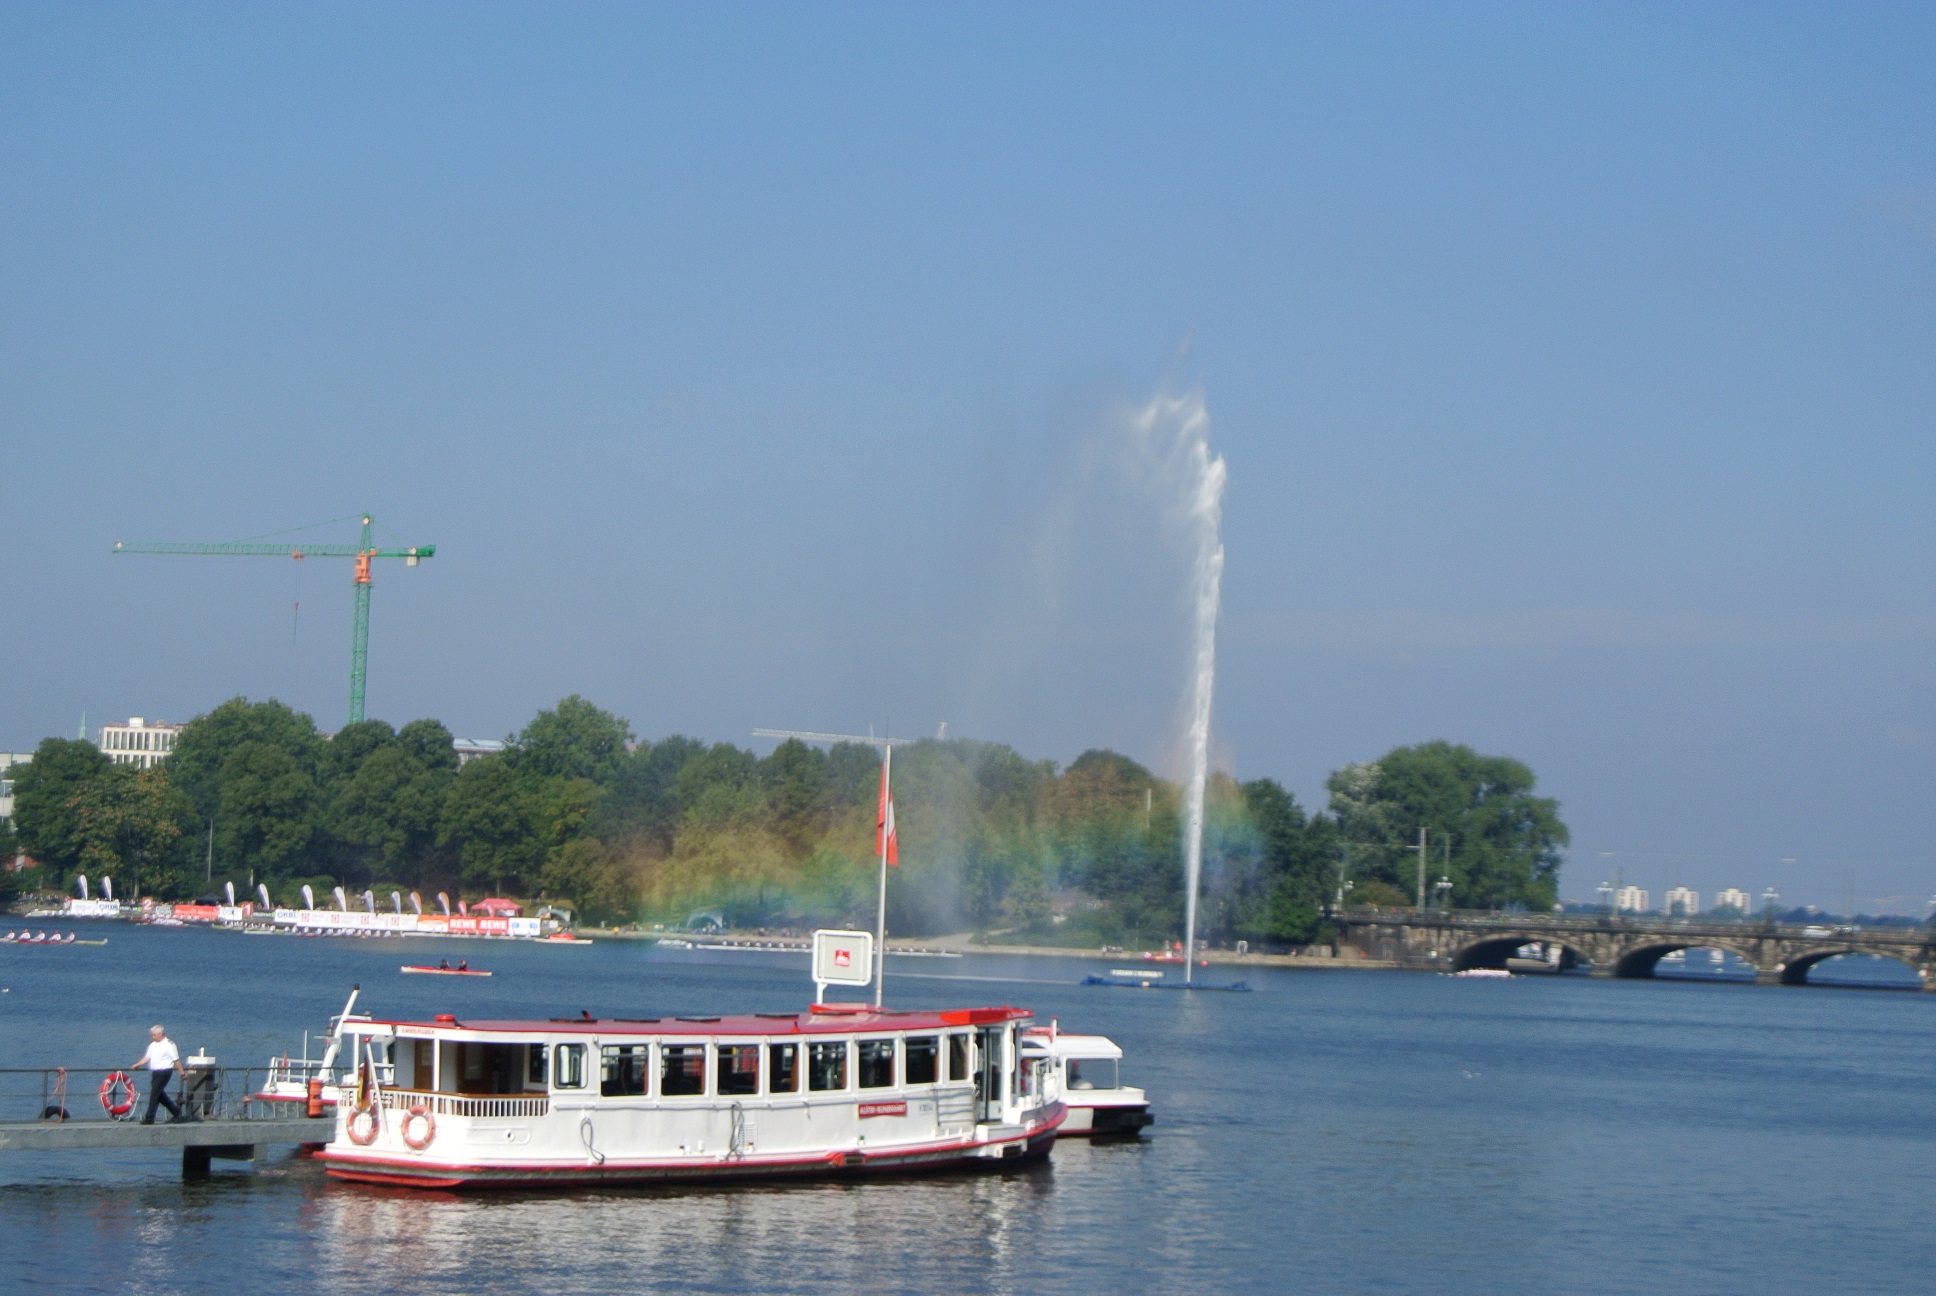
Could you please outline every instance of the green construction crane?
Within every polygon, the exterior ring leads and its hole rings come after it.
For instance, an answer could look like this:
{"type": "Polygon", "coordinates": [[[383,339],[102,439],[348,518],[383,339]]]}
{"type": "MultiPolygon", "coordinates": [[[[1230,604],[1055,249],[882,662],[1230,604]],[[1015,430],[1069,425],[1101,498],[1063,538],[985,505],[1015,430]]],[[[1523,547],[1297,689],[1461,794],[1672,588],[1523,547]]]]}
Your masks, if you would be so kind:
{"type": "Polygon", "coordinates": [[[381,558],[403,558],[406,566],[413,567],[436,552],[435,544],[401,549],[374,548],[372,516],[361,515],[361,539],[358,545],[294,545],[241,542],[206,544],[178,543],[116,543],[113,552],[184,555],[259,556],[285,557],[300,560],[315,557],[347,557],[355,560],[353,581],[354,607],[348,724],[360,723],[364,719],[365,688],[372,559],[381,558]]]}

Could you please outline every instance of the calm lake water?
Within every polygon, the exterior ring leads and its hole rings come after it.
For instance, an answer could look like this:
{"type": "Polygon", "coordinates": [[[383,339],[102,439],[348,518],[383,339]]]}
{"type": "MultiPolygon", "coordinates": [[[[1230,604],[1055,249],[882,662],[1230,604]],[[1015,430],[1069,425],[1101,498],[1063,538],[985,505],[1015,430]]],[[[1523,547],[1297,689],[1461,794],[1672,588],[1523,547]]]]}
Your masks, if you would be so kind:
{"type": "MultiPolygon", "coordinates": [[[[1936,1158],[1936,996],[1868,990],[1527,978],[1500,982],[1381,972],[1252,972],[1256,993],[1186,995],[1077,986],[1084,963],[992,957],[890,962],[890,1002],[907,1008],[1014,1002],[1124,1045],[1126,1078],[1149,1089],[1159,1122],[1140,1144],[1059,1144],[1050,1164],[1018,1172],[865,1183],[455,1197],[331,1184],[312,1163],[282,1155],[256,1168],[219,1162],[211,1181],[180,1183],[178,1154],[0,1154],[0,1272],[13,1290],[132,1292],[441,1292],[1334,1292],[1927,1292],[1936,1269],[1929,1175],[1936,1158]]],[[[0,950],[0,1040],[7,1066],[126,1064],[158,1019],[186,1051],[203,1046],[227,1065],[260,1064],[336,1012],[353,981],[376,1013],[509,1017],[795,1010],[812,996],[803,958],[674,952],[618,941],[578,950],[469,942],[306,940],[80,923],[108,947],[0,950]],[[398,964],[461,954],[498,975],[467,982],[399,976],[398,964]]]]}

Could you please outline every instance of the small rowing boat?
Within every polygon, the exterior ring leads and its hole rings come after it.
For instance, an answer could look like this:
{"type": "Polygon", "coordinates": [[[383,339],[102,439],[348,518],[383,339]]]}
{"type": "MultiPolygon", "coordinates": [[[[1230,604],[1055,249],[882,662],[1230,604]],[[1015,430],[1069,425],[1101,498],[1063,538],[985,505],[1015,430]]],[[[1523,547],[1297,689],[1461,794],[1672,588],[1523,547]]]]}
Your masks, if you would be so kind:
{"type": "Polygon", "coordinates": [[[400,971],[405,974],[418,974],[489,977],[493,975],[491,971],[464,967],[455,968],[420,965],[402,965],[400,971]]]}

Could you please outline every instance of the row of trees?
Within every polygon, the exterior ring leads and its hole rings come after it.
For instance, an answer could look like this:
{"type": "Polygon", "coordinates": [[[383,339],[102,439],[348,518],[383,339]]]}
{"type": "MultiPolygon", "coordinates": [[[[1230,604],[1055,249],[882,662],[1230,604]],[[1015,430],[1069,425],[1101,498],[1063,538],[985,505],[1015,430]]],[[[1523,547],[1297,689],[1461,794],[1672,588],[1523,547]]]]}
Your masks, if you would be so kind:
{"type": "MultiPolygon", "coordinates": [[[[49,738],[16,774],[16,831],[49,885],[70,884],[74,873],[113,874],[124,888],[173,898],[264,881],[285,901],[302,884],[513,894],[572,903],[593,919],[683,921],[708,910],[740,926],[864,921],[872,912],[878,754],[861,744],[819,749],[788,741],[766,756],[682,737],[640,743],[625,721],[574,695],[536,717],[497,754],[460,765],[443,724],[364,722],[327,737],[282,703],[232,700],[187,725],[167,762],[146,771],[114,765],[88,743],[49,738]]],[[[895,788],[904,864],[890,879],[890,929],[902,933],[997,929],[1074,943],[1122,943],[1175,937],[1183,920],[1180,791],[1124,755],[1091,750],[1063,769],[991,742],[927,740],[896,751],[895,788]]],[[[1452,904],[1550,906],[1566,830],[1523,763],[1431,742],[1338,771],[1329,781],[1329,812],[1312,814],[1276,781],[1215,779],[1210,789],[1200,921],[1203,937],[1296,946],[1319,936],[1323,905],[1347,890],[1356,902],[1402,903],[1418,826],[1430,831],[1433,873],[1449,877],[1452,904]]]]}

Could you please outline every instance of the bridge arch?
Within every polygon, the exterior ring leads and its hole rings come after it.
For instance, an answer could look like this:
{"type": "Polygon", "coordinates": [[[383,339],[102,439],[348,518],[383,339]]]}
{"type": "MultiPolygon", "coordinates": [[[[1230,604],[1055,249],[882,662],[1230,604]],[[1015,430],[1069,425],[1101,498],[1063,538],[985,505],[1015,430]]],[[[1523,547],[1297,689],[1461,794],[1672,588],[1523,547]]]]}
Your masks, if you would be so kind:
{"type": "Polygon", "coordinates": [[[1928,980],[1920,964],[1896,951],[1850,945],[1845,948],[1831,948],[1811,951],[1793,957],[1782,964],[1779,971],[1780,983],[1784,985],[1807,985],[1809,971],[1821,962],[1845,955],[1862,955],[1886,959],[1902,964],[1918,975],[1919,980],[1928,980]]]}
{"type": "Polygon", "coordinates": [[[1613,973],[1617,978],[1654,978],[1659,960],[1676,951],[1694,949],[1718,949],[1737,956],[1759,972],[1760,966],[1756,954],[1751,948],[1720,938],[1705,935],[1679,939],[1651,939],[1622,950],[1614,961],[1613,973]]]}
{"type": "MultiPolygon", "coordinates": [[[[1451,952],[1451,966],[1454,971],[1482,968],[1505,969],[1507,960],[1521,947],[1536,942],[1544,944],[1556,943],[1553,934],[1521,932],[1503,935],[1489,934],[1451,952]]],[[[1591,960],[1582,950],[1562,940],[1561,970],[1568,970],[1591,960]]]]}

